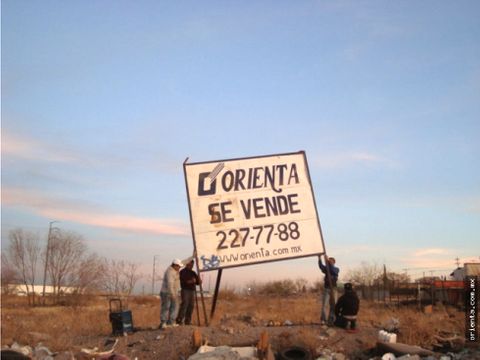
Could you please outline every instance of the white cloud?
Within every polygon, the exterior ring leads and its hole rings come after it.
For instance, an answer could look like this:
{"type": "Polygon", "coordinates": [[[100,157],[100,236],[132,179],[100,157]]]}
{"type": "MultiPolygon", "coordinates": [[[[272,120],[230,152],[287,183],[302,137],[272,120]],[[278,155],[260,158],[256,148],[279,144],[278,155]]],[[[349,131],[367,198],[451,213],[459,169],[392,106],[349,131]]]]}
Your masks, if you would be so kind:
{"type": "Polygon", "coordinates": [[[442,248],[428,248],[426,249],[422,249],[416,250],[413,254],[413,256],[418,257],[420,257],[430,255],[438,255],[449,254],[450,252],[450,250],[442,248]]]}
{"type": "Polygon", "coordinates": [[[423,208],[443,208],[455,211],[471,213],[476,214],[480,213],[480,197],[473,195],[466,195],[464,196],[454,196],[432,197],[423,197],[417,196],[413,199],[403,198],[400,202],[403,206],[423,208]]]}
{"type": "Polygon", "coordinates": [[[2,154],[6,157],[34,160],[38,160],[52,162],[58,162],[65,163],[77,161],[80,159],[70,152],[62,148],[45,143],[33,138],[13,134],[4,130],[2,132],[2,154]]]}
{"type": "Polygon", "coordinates": [[[141,217],[125,214],[121,214],[103,211],[96,206],[84,202],[74,201],[56,198],[37,191],[15,188],[4,188],[2,191],[2,206],[7,206],[24,208],[39,215],[52,219],[68,221],[101,227],[140,233],[162,234],[186,236],[190,234],[189,226],[181,220],[175,219],[160,219],[141,217]]]}
{"type": "Polygon", "coordinates": [[[365,151],[354,151],[352,152],[348,152],[329,154],[314,155],[311,162],[313,166],[332,169],[339,168],[347,168],[353,166],[382,166],[393,167],[395,166],[395,162],[389,159],[379,155],[365,151]]]}

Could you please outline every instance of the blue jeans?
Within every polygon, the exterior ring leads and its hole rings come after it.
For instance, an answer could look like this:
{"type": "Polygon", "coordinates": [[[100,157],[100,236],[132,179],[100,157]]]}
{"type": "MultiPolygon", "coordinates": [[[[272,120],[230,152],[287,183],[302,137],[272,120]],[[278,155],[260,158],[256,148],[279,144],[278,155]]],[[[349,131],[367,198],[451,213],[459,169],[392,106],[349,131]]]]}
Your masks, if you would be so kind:
{"type": "Polygon", "coordinates": [[[171,296],[170,294],[161,292],[160,294],[161,298],[161,312],[160,316],[161,324],[166,323],[170,325],[174,323],[176,318],[177,305],[178,301],[176,296],[171,296]]]}
{"type": "Polygon", "coordinates": [[[336,303],[337,297],[337,289],[335,288],[333,289],[325,288],[323,289],[322,300],[321,317],[321,321],[325,321],[329,324],[333,324],[335,320],[334,305],[336,303]],[[333,307],[330,303],[330,295],[331,291],[333,294],[333,307]],[[329,314],[327,319],[327,316],[326,309],[328,305],[329,307],[329,314]]]}

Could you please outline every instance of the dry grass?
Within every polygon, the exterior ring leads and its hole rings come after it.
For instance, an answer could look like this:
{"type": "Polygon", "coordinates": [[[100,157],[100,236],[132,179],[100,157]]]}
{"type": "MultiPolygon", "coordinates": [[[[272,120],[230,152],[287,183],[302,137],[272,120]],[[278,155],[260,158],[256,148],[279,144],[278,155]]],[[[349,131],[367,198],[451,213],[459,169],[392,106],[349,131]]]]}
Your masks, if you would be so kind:
{"type": "MultiPolygon", "coordinates": [[[[109,335],[112,329],[109,320],[109,304],[107,299],[100,297],[89,299],[86,306],[67,306],[27,307],[23,298],[3,297],[2,302],[1,330],[2,334],[2,346],[15,341],[22,344],[36,344],[39,340],[56,350],[66,350],[73,347],[84,339],[86,340],[93,337],[109,335]]],[[[159,300],[152,297],[139,297],[130,299],[129,304],[125,304],[134,314],[134,326],[139,327],[159,326],[159,300]]]]}
{"type": "MultiPolygon", "coordinates": [[[[1,318],[2,346],[16,341],[22,344],[36,345],[40,340],[53,351],[76,349],[90,339],[108,336],[112,330],[109,321],[109,307],[107,299],[100,297],[89,299],[86,306],[40,307],[28,308],[22,298],[9,298],[3,297],[1,318]],[[47,334],[48,338],[40,336],[34,333],[47,334]]],[[[286,320],[299,324],[309,324],[318,323],[320,305],[317,294],[308,294],[287,297],[247,296],[243,297],[230,293],[219,298],[215,316],[211,323],[212,327],[231,327],[235,329],[246,329],[252,326],[262,326],[270,322],[281,324],[286,320]]],[[[382,304],[377,304],[362,302],[359,317],[359,328],[380,329],[392,317],[400,319],[399,342],[427,346],[433,342],[433,338],[439,329],[459,334],[463,334],[464,313],[453,308],[435,307],[432,314],[425,314],[415,308],[386,307],[382,304]]],[[[132,313],[135,327],[146,328],[158,327],[159,321],[159,309],[160,301],[157,297],[131,297],[126,306],[132,313]]],[[[296,334],[281,333],[275,341],[280,345],[297,344],[311,349],[318,346],[318,333],[307,328],[300,328],[296,334]]],[[[211,299],[206,299],[207,314],[210,313],[211,299]]]]}
{"type": "Polygon", "coordinates": [[[307,296],[297,297],[298,296],[285,297],[251,296],[253,297],[239,297],[239,299],[219,301],[214,319],[212,325],[218,323],[219,319],[225,319],[249,316],[255,319],[262,324],[271,321],[283,323],[286,319],[294,323],[309,324],[319,321],[319,303],[315,296],[307,296]]]}
{"type": "Polygon", "coordinates": [[[425,346],[434,342],[434,335],[437,335],[440,330],[460,335],[463,335],[464,313],[454,308],[446,308],[443,306],[436,306],[431,314],[424,313],[414,306],[409,307],[405,306],[404,307],[390,306],[386,307],[381,304],[368,304],[371,306],[363,306],[360,313],[360,324],[368,324],[375,328],[382,328],[391,318],[395,318],[400,321],[398,341],[409,344],[415,344],[425,346]]]}

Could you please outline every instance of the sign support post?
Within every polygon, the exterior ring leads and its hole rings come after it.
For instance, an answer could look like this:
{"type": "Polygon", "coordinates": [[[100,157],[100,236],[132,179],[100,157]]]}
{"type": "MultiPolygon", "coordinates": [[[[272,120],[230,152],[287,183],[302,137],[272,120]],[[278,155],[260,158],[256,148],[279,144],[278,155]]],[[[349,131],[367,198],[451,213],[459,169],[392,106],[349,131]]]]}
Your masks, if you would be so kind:
{"type": "MultiPolygon", "coordinates": [[[[190,198],[191,197],[187,196],[188,200],[190,216],[192,234],[194,246],[194,253],[198,277],[200,273],[197,251],[196,249],[195,234],[193,230],[192,215],[191,213],[190,198]]],[[[205,323],[208,327],[209,322],[207,317],[205,304],[204,297],[202,282],[201,281],[199,285],[200,289],[200,294],[202,305],[204,316],[205,323]]],[[[196,301],[197,305],[197,314],[199,325],[200,325],[199,311],[198,308],[198,299],[195,292],[196,301]]],[[[186,174],[185,167],[187,163],[189,158],[187,157],[184,162],[183,164],[184,170],[185,176],[186,174]]],[[[186,187],[187,193],[188,195],[188,182],[186,176],[185,177],[186,187]]]]}
{"type": "Polygon", "coordinates": [[[216,282],[214,295],[213,298],[211,312],[210,316],[210,320],[212,320],[214,315],[218,296],[221,278],[223,270],[224,269],[220,268],[217,273],[217,278],[216,282]]]}

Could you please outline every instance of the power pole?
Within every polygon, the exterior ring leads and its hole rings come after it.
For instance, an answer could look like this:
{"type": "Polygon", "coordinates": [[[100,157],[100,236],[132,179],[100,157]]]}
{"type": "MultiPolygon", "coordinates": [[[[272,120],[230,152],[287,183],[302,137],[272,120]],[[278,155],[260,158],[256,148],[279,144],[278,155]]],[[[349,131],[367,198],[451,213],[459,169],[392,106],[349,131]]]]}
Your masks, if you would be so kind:
{"type": "Polygon", "coordinates": [[[456,263],[458,269],[460,266],[460,260],[457,256],[455,259],[455,263],[456,263]]]}
{"type": "Polygon", "coordinates": [[[154,295],[155,280],[156,274],[155,268],[156,262],[156,257],[160,255],[154,255],[153,260],[153,264],[152,279],[151,294],[154,295]]]}
{"type": "Polygon", "coordinates": [[[59,222],[57,221],[51,221],[49,224],[49,229],[48,233],[47,242],[46,253],[44,270],[43,283],[42,303],[45,305],[45,293],[46,285],[47,269],[49,257],[50,249],[50,241],[52,230],[52,224],[59,222]]]}

